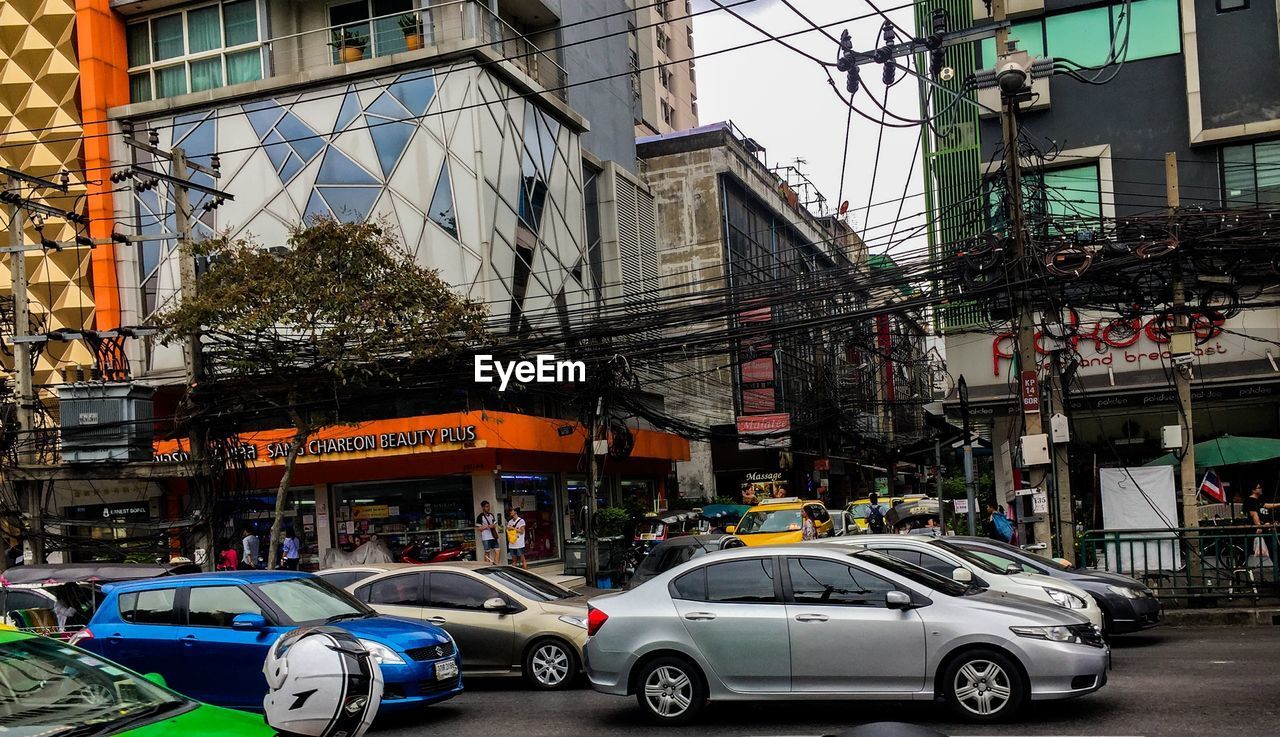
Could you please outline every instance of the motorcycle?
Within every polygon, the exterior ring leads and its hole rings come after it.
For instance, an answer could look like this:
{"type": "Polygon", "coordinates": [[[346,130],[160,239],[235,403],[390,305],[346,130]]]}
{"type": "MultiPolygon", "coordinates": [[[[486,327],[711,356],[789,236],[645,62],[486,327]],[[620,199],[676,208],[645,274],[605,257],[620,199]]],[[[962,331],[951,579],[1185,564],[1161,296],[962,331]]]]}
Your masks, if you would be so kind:
{"type": "Polygon", "coordinates": [[[400,551],[398,558],[398,562],[410,564],[424,564],[448,562],[471,559],[471,555],[461,542],[451,543],[442,548],[432,548],[420,542],[411,542],[400,551]]]}

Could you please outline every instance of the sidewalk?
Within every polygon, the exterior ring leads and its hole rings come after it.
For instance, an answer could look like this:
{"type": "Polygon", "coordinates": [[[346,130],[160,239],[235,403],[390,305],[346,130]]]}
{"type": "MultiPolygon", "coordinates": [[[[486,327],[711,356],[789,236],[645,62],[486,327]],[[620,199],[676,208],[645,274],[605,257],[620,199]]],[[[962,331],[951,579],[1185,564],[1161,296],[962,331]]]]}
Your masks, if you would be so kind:
{"type": "Polygon", "coordinates": [[[1249,608],[1168,609],[1164,610],[1162,622],[1167,626],[1189,627],[1204,626],[1280,626],[1280,607],[1255,607],[1249,608]]]}

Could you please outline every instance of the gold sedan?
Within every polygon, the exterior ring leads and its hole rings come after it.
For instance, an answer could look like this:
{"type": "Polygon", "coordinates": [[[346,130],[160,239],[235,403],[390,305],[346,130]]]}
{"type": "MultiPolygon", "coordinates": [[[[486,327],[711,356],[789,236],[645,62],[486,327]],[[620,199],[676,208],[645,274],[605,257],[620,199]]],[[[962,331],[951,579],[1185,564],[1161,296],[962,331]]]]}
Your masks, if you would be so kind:
{"type": "MultiPolygon", "coordinates": [[[[480,562],[460,562],[408,566],[386,563],[383,571],[348,584],[347,590],[380,613],[429,622],[445,629],[456,641],[461,657],[464,676],[523,675],[530,684],[540,689],[561,689],[573,684],[582,669],[582,652],[587,636],[587,605],[583,597],[523,569],[480,562]]],[[[322,572],[331,576],[342,569],[322,572]]]]}

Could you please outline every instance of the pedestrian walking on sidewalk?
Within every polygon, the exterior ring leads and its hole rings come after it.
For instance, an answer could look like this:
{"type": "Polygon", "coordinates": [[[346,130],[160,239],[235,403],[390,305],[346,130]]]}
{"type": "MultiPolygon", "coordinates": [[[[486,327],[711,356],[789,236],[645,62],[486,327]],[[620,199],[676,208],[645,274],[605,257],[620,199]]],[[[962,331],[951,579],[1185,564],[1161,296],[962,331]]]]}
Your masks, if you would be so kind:
{"type": "Polygon", "coordinates": [[[300,555],[300,543],[292,529],[286,529],[285,534],[285,538],[282,545],[283,558],[282,563],[282,569],[295,571],[299,569],[300,555]]]}

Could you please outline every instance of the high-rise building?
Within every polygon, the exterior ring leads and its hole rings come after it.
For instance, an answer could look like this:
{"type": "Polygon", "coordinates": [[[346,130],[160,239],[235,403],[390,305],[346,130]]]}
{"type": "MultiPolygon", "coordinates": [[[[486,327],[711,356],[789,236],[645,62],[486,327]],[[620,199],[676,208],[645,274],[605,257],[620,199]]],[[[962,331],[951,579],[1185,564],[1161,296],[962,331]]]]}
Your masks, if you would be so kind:
{"type": "MultiPolygon", "coordinates": [[[[1022,0],[1008,3],[1012,23],[1010,39],[1032,56],[1071,60],[1094,85],[1061,73],[1036,79],[1018,118],[1029,142],[1051,155],[1038,159],[1024,153],[1023,186],[1033,248],[1068,241],[1086,245],[1139,240],[1126,220],[1166,208],[1166,153],[1176,153],[1181,207],[1204,209],[1206,228],[1229,222],[1232,210],[1280,205],[1280,74],[1276,3],[1217,0],[1052,1],[1022,0]]],[[[1062,412],[1072,415],[1069,464],[1078,522],[1088,530],[1104,522],[1094,500],[1098,466],[1143,466],[1162,454],[1161,428],[1180,425],[1168,336],[1153,313],[1136,320],[1120,319],[1116,310],[1089,310],[1066,304],[1072,338],[1061,362],[1072,378],[1062,412]]],[[[1280,310],[1232,310],[1231,301],[1252,299],[1274,280],[1274,272],[1248,274],[1221,263],[1212,283],[1188,284],[1186,300],[1223,319],[1199,326],[1192,373],[1194,426],[1197,441],[1224,434],[1280,437],[1280,374],[1276,371],[1273,342],[1280,333],[1280,310]]],[[[997,189],[1003,150],[999,92],[991,88],[969,95],[969,102],[951,107],[950,96],[933,92],[928,103],[939,115],[924,140],[923,158],[934,258],[947,260],[979,234],[1002,232],[1006,219],[990,193],[997,189]]],[[[1012,454],[1023,413],[1016,405],[1018,366],[1007,306],[963,299],[957,283],[938,284],[952,299],[937,312],[945,341],[947,374],[966,380],[973,419],[994,442],[997,493],[1011,499],[1019,484],[1012,454]]],[[[947,10],[952,31],[988,22],[988,6],[968,0],[934,0],[916,5],[917,28],[928,35],[935,10],[947,10]]],[[[997,46],[992,39],[949,48],[945,59],[957,74],[944,84],[957,90],[976,69],[995,67],[997,46]]],[[[1244,494],[1255,481],[1226,473],[1222,479],[1244,494]]],[[[1050,349],[1036,338],[1042,370],[1050,370],[1050,349]]],[[[1081,302],[1096,306],[1109,298],[1081,292],[1081,302]]],[[[1156,277],[1156,290],[1168,283],[1156,277]]]]}
{"type": "Polygon", "coordinates": [[[691,0],[674,0],[652,3],[645,0],[627,0],[636,10],[631,25],[630,55],[636,136],[641,137],[698,127],[697,87],[692,8],[691,0]]]}
{"type": "MultiPolygon", "coordinates": [[[[168,162],[123,141],[127,134],[162,151],[180,147],[194,164],[220,167],[220,180],[196,173],[192,180],[235,196],[215,208],[209,195],[191,189],[196,239],[224,232],[271,247],[285,245],[290,228],[312,216],[387,222],[420,264],[432,268],[462,294],[485,303],[505,334],[574,329],[617,293],[626,244],[653,237],[653,224],[635,211],[643,189],[634,174],[634,117],[625,65],[629,8],[623,0],[346,0],[324,4],[301,0],[129,1],[14,0],[0,6],[0,49],[6,53],[0,96],[6,163],[49,177],[62,168],[87,172],[92,236],[134,235],[130,246],[95,248],[91,265],[33,262],[33,298],[70,328],[142,325],[180,294],[183,277],[176,244],[175,185],[141,176],[113,182],[110,175],[134,168],[165,170],[168,162]],[[86,295],[53,284],[54,274],[78,274],[86,295]],[[623,76],[602,81],[612,63],[623,76]]],[[[379,537],[393,546],[412,538],[434,543],[471,539],[479,500],[521,507],[533,533],[530,557],[551,561],[566,557],[570,541],[582,533],[588,496],[581,429],[562,398],[486,406],[461,389],[447,396],[413,395],[349,408],[351,424],[318,436],[289,493],[289,516],[315,565],[329,549],[379,537]]],[[[649,509],[663,506],[673,462],[687,457],[687,444],[675,435],[634,427],[634,447],[624,460],[612,459],[595,493],[604,505],[632,498],[649,509]]],[[[126,504],[140,525],[192,515],[183,482],[167,479],[134,483],[103,506],[64,484],[52,494],[56,513],[69,518],[115,520],[114,504],[126,504]]],[[[276,429],[241,435],[249,476],[236,524],[259,525],[282,471],[276,429]]],[[[158,388],[157,409],[171,407],[184,388],[181,351],[141,339],[126,345],[132,377],[158,388]]],[[[162,457],[183,458],[183,440],[157,447],[162,457]]],[[[96,538],[119,536],[86,524],[71,533],[96,538]]]]}

